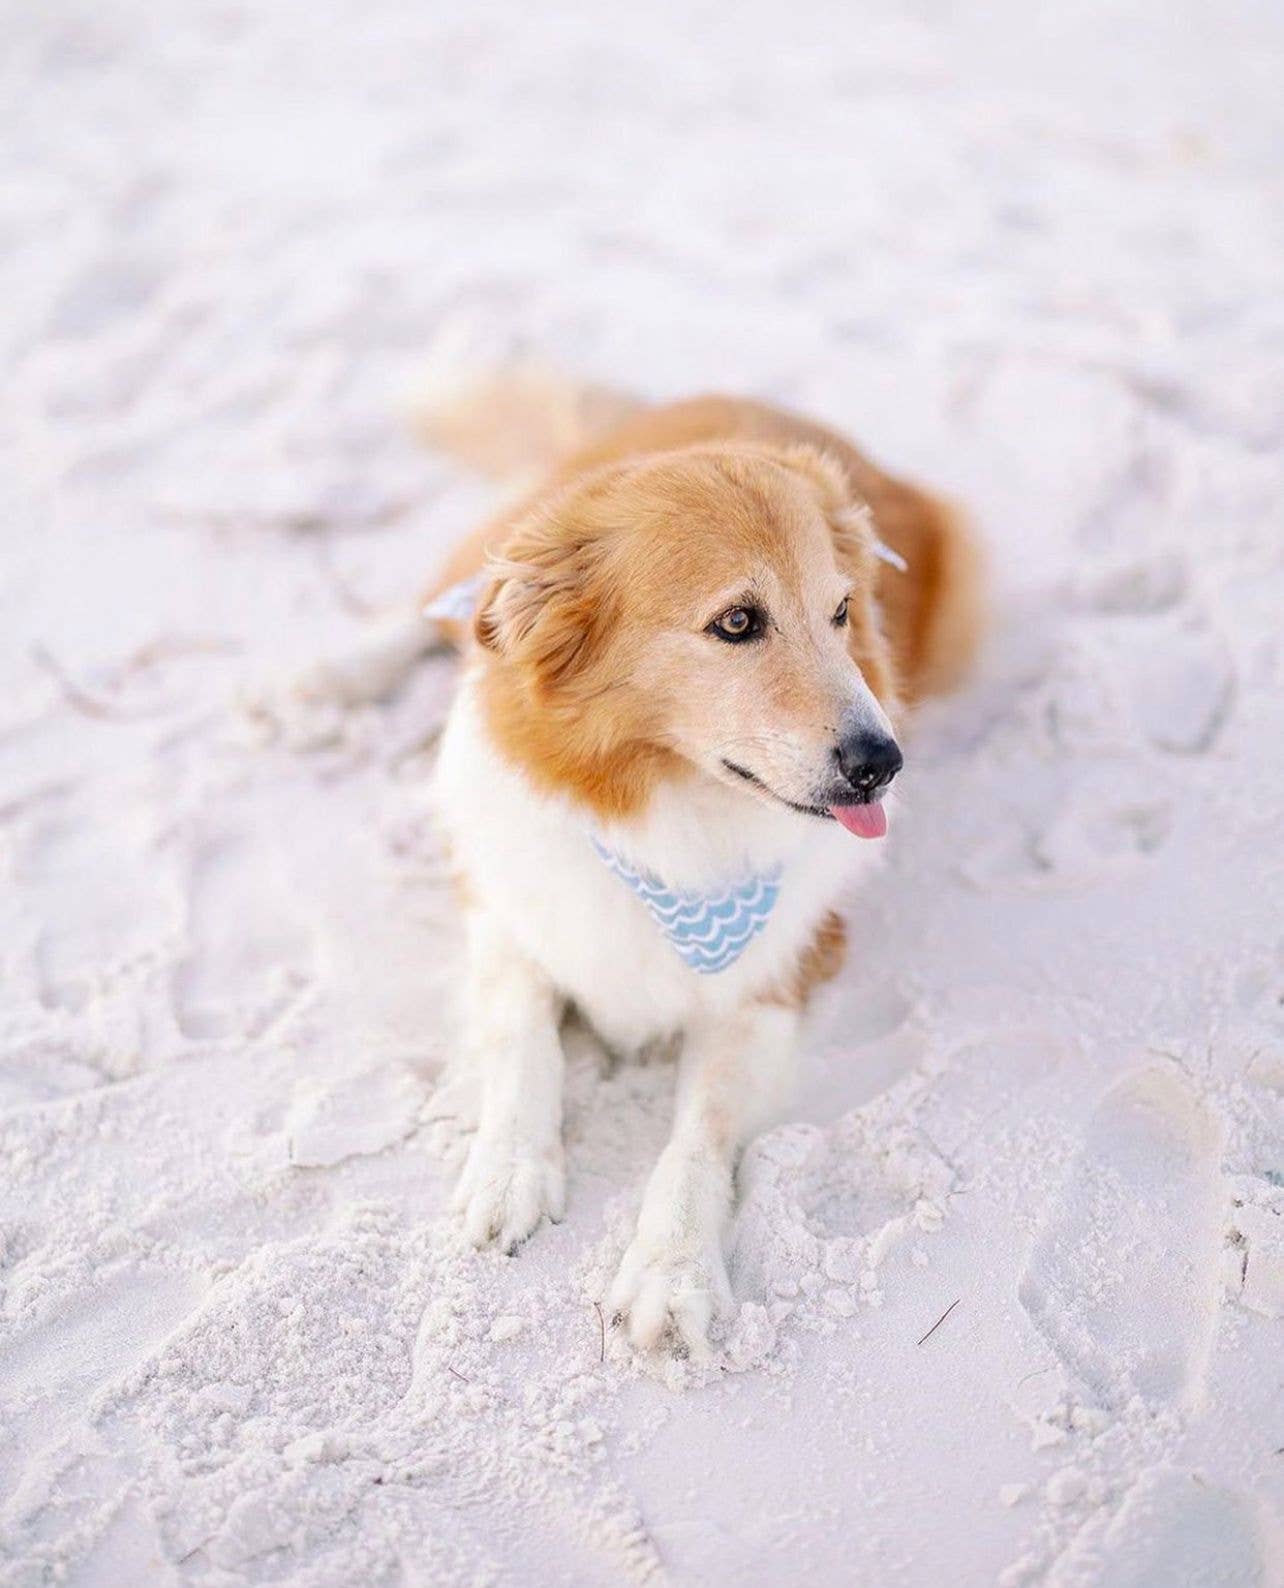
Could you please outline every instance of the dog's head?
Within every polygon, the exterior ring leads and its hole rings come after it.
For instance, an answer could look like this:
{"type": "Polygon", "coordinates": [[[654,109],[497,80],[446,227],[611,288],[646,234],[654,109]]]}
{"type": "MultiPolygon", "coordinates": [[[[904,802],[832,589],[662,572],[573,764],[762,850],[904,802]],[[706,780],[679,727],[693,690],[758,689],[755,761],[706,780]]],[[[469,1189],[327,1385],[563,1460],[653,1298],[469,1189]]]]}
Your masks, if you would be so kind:
{"type": "Polygon", "coordinates": [[[492,565],[476,618],[475,634],[488,656],[482,685],[495,733],[542,785],[567,792],[607,816],[639,810],[659,777],[704,774],[810,817],[836,817],[853,832],[873,837],[885,830],[879,798],[902,764],[893,735],[894,684],[874,600],[878,568],[872,529],[842,470],[811,447],[774,448],[740,444],[702,447],[607,466],[535,504],[521,516],[492,565]]]}

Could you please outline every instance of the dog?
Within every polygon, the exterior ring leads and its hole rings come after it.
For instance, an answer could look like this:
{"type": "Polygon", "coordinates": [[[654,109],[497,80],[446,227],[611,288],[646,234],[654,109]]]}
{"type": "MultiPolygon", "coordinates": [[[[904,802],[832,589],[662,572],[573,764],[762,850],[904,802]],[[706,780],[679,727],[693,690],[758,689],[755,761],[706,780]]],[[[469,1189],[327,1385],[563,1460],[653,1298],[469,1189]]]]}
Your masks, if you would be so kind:
{"type": "Polygon", "coordinates": [[[978,551],[962,515],[944,501],[883,471],[844,438],[816,423],[755,401],[709,396],[657,407],[515,371],[420,409],[429,440],[483,470],[523,479],[517,495],[458,549],[425,593],[425,609],[467,658],[440,745],[433,795],[467,927],[466,1060],[480,1072],[481,1112],[453,1202],[470,1241],[510,1251],[565,1208],[560,1021],[572,1006],[616,1053],[680,1038],[673,1131],[647,1182],[636,1227],[607,1299],[633,1346],[706,1357],[713,1323],[731,1303],[725,1248],[738,1154],[787,1099],[800,1019],[815,989],[838,972],[845,944],[838,899],[876,861],[902,760],[900,736],[910,708],[960,681],[977,647],[981,607],[978,551]]]}

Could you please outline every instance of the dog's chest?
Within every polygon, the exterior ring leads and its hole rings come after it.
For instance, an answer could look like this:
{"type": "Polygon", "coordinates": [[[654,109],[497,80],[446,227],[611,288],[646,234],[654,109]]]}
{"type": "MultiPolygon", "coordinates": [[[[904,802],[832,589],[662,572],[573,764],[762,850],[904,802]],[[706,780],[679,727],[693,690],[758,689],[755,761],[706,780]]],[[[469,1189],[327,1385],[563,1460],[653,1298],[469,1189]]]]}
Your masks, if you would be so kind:
{"type": "Polygon", "coordinates": [[[486,904],[503,918],[511,934],[563,992],[572,998],[608,1040],[626,1050],[688,1023],[696,1006],[711,995],[700,976],[682,961],[640,901],[597,856],[587,835],[544,834],[537,846],[510,845],[501,864],[486,874],[486,904]]]}
{"type": "MultiPolygon", "coordinates": [[[[825,909],[840,889],[846,846],[824,830],[799,836],[794,817],[782,829],[794,840],[784,856],[764,853],[730,876],[693,879],[684,875],[684,842],[665,831],[648,833],[646,854],[621,855],[612,841],[585,818],[535,794],[524,779],[495,755],[466,690],[458,699],[442,743],[436,791],[440,819],[479,906],[493,913],[516,943],[584,1013],[610,1043],[625,1049],[642,1045],[787,979],[825,909]],[[670,921],[669,891],[678,898],[676,933],[670,921]],[[663,879],[658,902],[652,881],[663,879]],[[692,937],[711,949],[692,949],[692,937]]],[[[757,815],[750,807],[740,820],[752,830],[757,815]]]]}

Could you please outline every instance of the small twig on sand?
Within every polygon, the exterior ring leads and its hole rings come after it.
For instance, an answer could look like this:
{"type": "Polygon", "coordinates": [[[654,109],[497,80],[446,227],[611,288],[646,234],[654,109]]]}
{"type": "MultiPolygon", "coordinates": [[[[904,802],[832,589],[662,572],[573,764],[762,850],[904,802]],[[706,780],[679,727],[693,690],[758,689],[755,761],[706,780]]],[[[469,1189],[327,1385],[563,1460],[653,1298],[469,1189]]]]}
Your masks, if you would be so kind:
{"type": "Polygon", "coordinates": [[[600,1303],[595,1301],[593,1304],[598,1315],[600,1328],[600,1346],[599,1363],[604,1362],[605,1356],[606,1325],[603,1310],[600,1303]]]}
{"type": "Polygon", "coordinates": [[[447,1364],[447,1370],[453,1377],[466,1384],[472,1384],[469,1379],[447,1364]]]}
{"type": "Polygon", "coordinates": [[[954,1309],[959,1305],[962,1298],[960,1297],[951,1303],[926,1333],[916,1342],[920,1347],[941,1325],[954,1309]]]}

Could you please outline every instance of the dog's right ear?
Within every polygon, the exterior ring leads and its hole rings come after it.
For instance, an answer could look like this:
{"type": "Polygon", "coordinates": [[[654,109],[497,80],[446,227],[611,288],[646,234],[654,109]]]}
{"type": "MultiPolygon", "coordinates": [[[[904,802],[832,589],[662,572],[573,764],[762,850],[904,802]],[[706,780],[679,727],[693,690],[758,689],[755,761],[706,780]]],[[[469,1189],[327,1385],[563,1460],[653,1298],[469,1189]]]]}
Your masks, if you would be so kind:
{"type": "Polygon", "coordinates": [[[591,588],[598,560],[596,539],[577,536],[549,515],[521,524],[485,568],[485,581],[474,622],[475,637],[483,647],[522,665],[536,690],[543,693],[565,683],[590,657],[602,628],[602,603],[591,588]]]}

